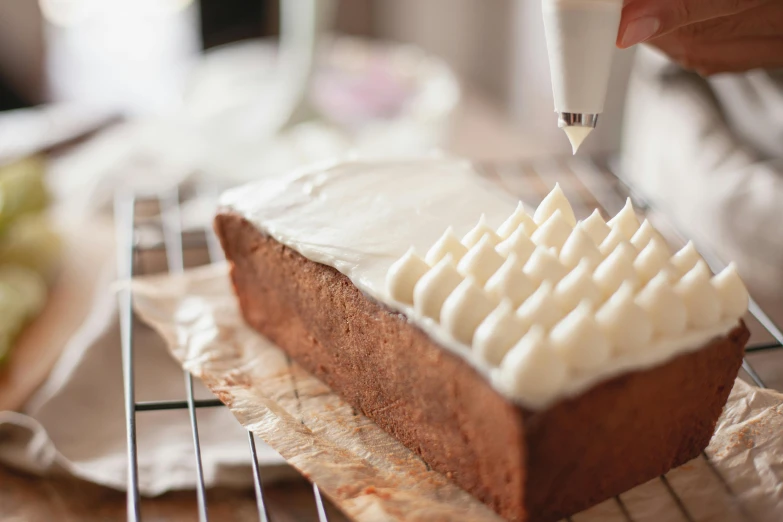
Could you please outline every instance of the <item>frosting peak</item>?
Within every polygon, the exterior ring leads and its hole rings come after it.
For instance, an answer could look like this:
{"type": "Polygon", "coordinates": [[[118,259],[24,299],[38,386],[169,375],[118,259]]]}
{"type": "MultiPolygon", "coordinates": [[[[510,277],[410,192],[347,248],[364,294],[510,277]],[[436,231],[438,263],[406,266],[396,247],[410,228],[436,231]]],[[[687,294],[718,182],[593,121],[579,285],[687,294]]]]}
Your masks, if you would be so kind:
{"type": "Polygon", "coordinates": [[[723,316],[730,319],[741,317],[747,312],[749,303],[749,297],[748,292],[744,284],[740,278],[734,263],[730,263],[727,267],[712,279],[712,283],[720,298],[723,311],[723,316]]]}
{"type": "Polygon", "coordinates": [[[573,227],[576,223],[574,212],[569,202],[558,183],[556,183],[554,188],[550,192],[541,202],[535,211],[533,219],[539,226],[547,220],[558,210],[560,210],[567,224],[573,227]]]}
{"type": "Polygon", "coordinates": [[[579,372],[589,371],[603,365],[610,355],[610,347],[607,339],[598,326],[591,304],[585,301],[579,305],[553,328],[549,337],[551,348],[556,353],[565,361],[572,370],[579,372]]]}
{"type": "Polygon", "coordinates": [[[606,238],[609,234],[611,230],[602,217],[597,209],[590,214],[590,216],[581,222],[582,228],[593,241],[596,246],[600,245],[606,238]]]}
{"type": "Polygon", "coordinates": [[[498,234],[502,239],[506,239],[514,233],[517,229],[521,228],[524,233],[528,236],[530,236],[536,231],[537,225],[525,210],[522,202],[519,202],[513,214],[510,216],[502,223],[498,229],[498,234]]]}
{"type": "Polygon", "coordinates": [[[669,265],[669,259],[670,255],[668,249],[661,239],[656,237],[652,237],[636,258],[633,263],[640,280],[643,284],[647,282],[657,275],[660,271],[669,265]]]}
{"type": "Polygon", "coordinates": [[[499,302],[503,299],[508,299],[515,308],[519,306],[528,297],[534,292],[536,288],[534,284],[530,279],[523,271],[522,265],[519,263],[516,255],[512,253],[498,270],[487,281],[485,289],[495,302],[499,302]]]}
{"type": "Polygon", "coordinates": [[[625,282],[629,282],[633,285],[637,284],[637,278],[633,263],[634,258],[630,250],[622,246],[628,243],[623,243],[608,255],[605,260],[600,263],[593,274],[593,279],[605,298],[610,296],[625,282]]]}
{"type": "Polygon", "coordinates": [[[635,298],[636,303],[646,312],[652,323],[654,335],[660,337],[673,337],[685,331],[687,320],[687,310],[681,297],[675,292],[671,283],[666,275],[662,273],[652,278],[635,298]]]}
{"type": "Polygon", "coordinates": [[[471,247],[457,265],[458,272],[465,276],[472,276],[479,285],[483,286],[487,281],[500,267],[504,261],[502,257],[497,253],[492,243],[492,239],[488,235],[484,235],[473,247],[471,247]]]}
{"type": "Polygon", "coordinates": [[[476,329],[493,308],[493,304],[480,286],[476,284],[472,277],[466,277],[446,299],[442,307],[440,315],[440,322],[457,340],[465,344],[470,345],[476,329]]]}
{"type": "Polygon", "coordinates": [[[567,223],[561,210],[557,209],[546,221],[545,220],[533,234],[531,238],[536,245],[560,250],[572,232],[572,226],[567,223]]]}
{"type": "Polygon", "coordinates": [[[501,240],[494,230],[487,225],[486,220],[486,215],[482,214],[480,217],[478,222],[475,227],[468,232],[462,239],[462,244],[469,249],[476,245],[484,236],[488,237],[489,242],[494,246],[498,244],[501,240]]]}
{"type": "Polygon", "coordinates": [[[549,281],[544,281],[534,293],[529,297],[525,301],[518,309],[516,315],[527,329],[535,325],[539,325],[547,330],[553,326],[563,315],[562,311],[555,301],[553,293],[553,284],[549,281]]]}
{"type": "Polygon", "coordinates": [[[520,263],[526,262],[535,250],[536,246],[526,233],[523,226],[521,224],[509,237],[497,245],[496,249],[503,257],[508,257],[512,254],[516,255],[520,263]]]}
{"type": "Polygon", "coordinates": [[[695,328],[704,328],[717,324],[721,316],[720,298],[717,290],[710,282],[711,272],[703,260],[698,262],[695,266],[682,277],[675,287],[675,291],[684,301],[688,314],[688,323],[695,328]]]}
{"type": "Polygon", "coordinates": [[[511,348],[504,358],[500,367],[492,376],[493,383],[511,397],[527,399],[537,403],[545,403],[551,401],[562,387],[567,377],[567,369],[565,364],[551,348],[548,344],[548,340],[544,331],[541,327],[535,326],[511,348]]]}
{"type": "Polygon", "coordinates": [[[620,288],[597,312],[595,317],[603,332],[610,340],[613,352],[620,354],[637,352],[647,347],[652,338],[653,326],[644,310],[633,301],[634,286],[627,281],[620,288]]]}
{"type": "Polygon", "coordinates": [[[567,270],[559,261],[553,250],[538,246],[524,266],[524,271],[535,283],[540,283],[546,280],[556,283],[566,274],[567,270]]]}
{"type": "Polygon", "coordinates": [[[663,237],[652,225],[649,220],[645,219],[630,241],[635,248],[640,251],[645,248],[652,238],[657,238],[665,247],[666,243],[663,237]]]}
{"type": "Polygon", "coordinates": [[[686,245],[671,257],[671,264],[678,269],[681,275],[686,273],[696,266],[699,262],[703,260],[701,256],[696,249],[692,241],[689,241],[686,245]]]}
{"type": "Polygon", "coordinates": [[[393,264],[390,268],[387,275],[387,290],[392,299],[407,304],[413,304],[413,298],[414,286],[419,280],[429,269],[428,264],[415,253],[413,248],[410,248],[405,255],[393,264]]]}
{"type": "Polygon", "coordinates": [[[600,291],[593,280],[590,266],[587,260],[584,260],[561,280],[557,284],[554,290],[555,299],[562,310],[567,311],[573,310],[579,303],[585,301],[596,304],[602,302],[602,296],[600,291]]]}
{"type": "Polygon", "coordinates": [[[462,244],[455,234],[452,227],[448,227],[441,237],[438,240],[428,251],[425,258],[426,263],[431,266],[435,265],[447,255],[451,255],[454,262],[459,262],[467,252],[467,248],[462,244]]]}
{"type": "Polygon", "coordinates": [[[525,334],[525,329],[521,320],[516,316],[514,307],[509,300],[503,300],[481,323],[476,330],[473,339],[473,348],[479,357],[493,366],[499,366],[508,351],[525,334]]]}
{"type": "Polygon", "coordinates": [[[439,318],[442,306],[447,297],[462,281],[462,277],[455,267],[451,256],[447,255],[420,278],[414,287],[413,298],[414,309],[418,314],[435,319],[439,318]]]}
{"type": "Polygon", "coordinates": [[[640,224],[635,212],[631,199],[627,198],[625,205],[617,215],[606,223],[609,227],[620,232],[620,233],[625,239],[630,241],[635,233],[639,230],[640,224]]]}
{"type": "Polygon", "coordinates": [[[569,268],[573,268],[582,262],[586,262],[592,270],[602,261],[603,257],[599,250],[584,229],[584,223],[579,223],[573,230],[560,251],[559,258],[563,265],[569,268]]]}
{"type": "Polygon", "coordinates": [[[617,249],[620,244],[625,243],[629,244],[622,230],[619,228],[612,228],[607,236],[599,246],[599,250],[603,256],[608,256],[612,252],[617,249]]]}

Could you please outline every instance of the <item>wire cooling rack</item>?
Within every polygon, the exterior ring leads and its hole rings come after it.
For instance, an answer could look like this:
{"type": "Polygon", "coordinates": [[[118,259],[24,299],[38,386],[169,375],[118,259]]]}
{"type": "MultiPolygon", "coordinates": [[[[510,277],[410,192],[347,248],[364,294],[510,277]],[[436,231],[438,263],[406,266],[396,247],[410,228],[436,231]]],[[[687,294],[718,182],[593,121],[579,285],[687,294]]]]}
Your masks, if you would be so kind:
{"type": "MultiPolygon", "coordinates": [[[[624,184],[598,161],[569,158],[554,158],[533,162],[478,165],[479,173],[496,182],[531,206],[537,205],[555,182],[559,182],[572,204],[578,217],[586,217],[593,208],[600,208],[605,215],[613,215],[621,209],[627,197],[631,197],[637,208],[645,212],[653,224],[677,247],[686,242],[670,223],[629,187],[624,184]]],[[[147,251],[164,251],[168,272],[175,274],[185,270],[185,252],[195,249],[206,251],[206,262],[222,261],[223,255],[212,229],[183,232],[181,210],[182,195],[177,189],[161,194],[117,194],[115,201],[118,276],[123,279],[144,274],[143,265],[137,261],[147,251]],[[142,222],[144,227],[156,226],[162,239],[152,243],[141,241],[142,222]]],[[[200,408],[223,407],[218,399],[195,400],[193,377],[183,371],[183,384],[187,399],[182,401],[161,400],[140,402],[136,400],[134,365],[134,330],[138,325],[133,313],[131,289],[125,287],[118,294],[126,422],[128,471],[127,504],[127,519],[134,522],[141,520],[136,427],[136,417],[151,411],[188,409],[192,435],[197,478],[196,497],[199,522],[209,521],[196,411],[200,408]]],[[[752,299],[747,320],[752,332],[765,330],[773,342],[750,343],[746,352],[776,351],[783,357],[783,333],[752,299]]],[[[259,521],[267,522],[269,518],[264,499],[261,468],[258,463],[255,436],[248,431],[247,439],[259,521]]],[[[698,522],[664,474],[659,479],[686,521],[698,522]]],[[[724,488],[734,498],[736,511],[747,521],[753,520],[743,507],[726,481],[703,452],[703,457],[724,488]]],[[[767,386],[746,356],[743,362],[742,377],[760,387],[767,386]]],[[[316,521],[328,521],[323,499],[317,485],[312,485],[316,509],[316,521]]],[[[725,262],[696,245],[713,272],[725,268],[725,262]]],[[[620,495],[614,499],[624,518],[630,522],[635,521],[620,495]]]]}

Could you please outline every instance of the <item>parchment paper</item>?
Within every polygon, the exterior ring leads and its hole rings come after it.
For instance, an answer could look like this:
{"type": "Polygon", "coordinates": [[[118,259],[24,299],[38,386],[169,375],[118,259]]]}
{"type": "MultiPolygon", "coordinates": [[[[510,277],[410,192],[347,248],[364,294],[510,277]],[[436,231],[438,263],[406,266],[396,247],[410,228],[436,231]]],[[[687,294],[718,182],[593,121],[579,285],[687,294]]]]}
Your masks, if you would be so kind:
{"type": "MultiPolygon", "coordinates": [[[[226,265],[212,265],[177,276],[159,276],[135,280],[132,286],[137,314],[163,336],[174,358],[207,385],[229,408],[238,420],[279,452],[348,515],[358,521],[419,520],[492,521],[500,518],[437,472],[431,471],[419,458],[356,411],[321,383],[290,360],[282,351],[243,323],[228,281],[226,265]]],[[[783,395],[752,387],[738,379],[706,454],[665,475],[572,517],[573,522],[610,521],[738,521],[779,522],[783,514],[783,395]]]]}

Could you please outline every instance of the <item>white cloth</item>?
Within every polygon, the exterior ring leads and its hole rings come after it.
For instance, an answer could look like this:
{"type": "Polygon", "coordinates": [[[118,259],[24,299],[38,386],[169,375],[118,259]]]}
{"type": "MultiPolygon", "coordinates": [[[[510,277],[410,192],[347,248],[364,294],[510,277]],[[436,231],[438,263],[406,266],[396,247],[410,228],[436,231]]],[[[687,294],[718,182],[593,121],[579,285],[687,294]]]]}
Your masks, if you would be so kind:
{"type": "Polygon", "coordinates": [[[625,119],[621,172],[687,235],[725,260],[735,260],[752,294],[766,311],[780,322],[783,318],[783,240],[780,232],[783,221],[783,75],[779,72],[756,71],[743,75],[725,75],[706,80],[676,67],[658,52],[641,47],[630,83],[625,119]]]}
{"type": "MultiPolygon", "coordinates": [[[[91,276],[97,280],[90,291],[54,296],[74,308],[83,308],[87,312],[71,334],[60,358],[43,385],[29,401],[22,412],[0,411],[0,461],[35,474],[66,473],[113,488],[125,489],[127,477],[126,437],[120,336],[117,297],[111,288],[116,264],[110,227],[100,226],[101,219],[94,218],[91,226],[79,226],[76,234],[91,234],[90,249],[72,239],[73,232],[63,234],[69,244],[65,259],[61,276],[81,280],[91,276]],[[103,242],[104,248],[92,248],[103,242]]],[[[187,409],[158,412],[137,412],[139,486],[142,494],[155,495],[169,490],[195,487],[197,478],[192,436],[187,409]]],[[[252,479],[247,434],[226,408],[218,407],[199,410],[198,418],[206,485],[248,485],[252,479]]],[[[169,355],[159,336],[137,322],[134,329],[136,401],[184,400],[186,396],[184,375],[181,368],[169,355]]],[[[287,472],[280,457],[264,444],[258,444],[259,463],[275,467],[264,471],[265,480],[287,472]]],[[[31,327],[55,330],[64,325],[44,324],[42,320],[31,327]]],[[[196,398],[215,398],[197,384],[196,398]]],[[[46,320],[60,322],[65,319],[60,315],[46,320]]]]}
{"type": "MultiPolygon", "coordinates": [[[[127,474],[126,447],[121,358],[116,299],[104,286],[85,325],[75,336],[44,387],[37,393],[23,413],[0,412],[0,460],[26,471],[38,474],[65,472],[89,481],[119,489],[126,488],[127,474]]],[[[138,458],[140,492],[153,496],[173,489],[193,488],[196,483],[196,467],[192,437],[187,410],[137,413],[138,458]]],[[[208,485],[245,485],[251,483],[250,456],[246,432],[224,407],[200,409],[198,416],[205,480],[208,485]]],[[[145,328],[136,331],[136,366],[137,400],[185,399],[185,382],[181,368],[172,360],[156,334],[145,328]]],[[[261,465],[282,464],[282,460],[273,450],[262,444],[258,448],[261,465]]],[[[197,396],[206,399],[212,396],[199,386],[197,396]]]]}

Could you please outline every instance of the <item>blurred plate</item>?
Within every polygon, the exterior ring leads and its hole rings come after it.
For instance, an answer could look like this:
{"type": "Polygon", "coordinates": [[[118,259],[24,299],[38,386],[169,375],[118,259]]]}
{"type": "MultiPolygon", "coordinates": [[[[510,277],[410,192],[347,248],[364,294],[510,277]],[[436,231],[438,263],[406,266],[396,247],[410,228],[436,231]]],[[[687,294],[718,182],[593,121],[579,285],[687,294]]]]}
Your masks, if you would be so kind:
{"type": "Polygon", "coordinates": [[[277,46],[272,40],[252,40],[240,42],[210,50],[191,76],[183,109],[186,117],[200,129],[204,137],[203,150],[206,174],[211,178],[236,183],[285,172],[307,163],[328,159],[351,152],[367,156],[400,156],[421,154],[444,146],[452,116],[460,100],[460,89],[455,75],[445,63],[413,46],[378,42],[356,38],[336,37],[324,46],[318,58],[309,91],[309,112],[305,121],[282,130],[270,138],[267,133],[275,104],[281,103],[277,46]]]}
{"type": "Polygon", "coordinates": [[[33,393],[44,381],[69,342],[79,342],[79,334],[85,335],[89,333],[90,325],[84,322],[90,312],[96,292],[108,290],[101,285],[107,282],[101,277],[99,268],[113,268],[114,251],[113,230],[108,220],[94,219],[88,227],[61,226],[60,230],[63,240],[63,253],[61,270],[43,312],[25,329],[13,348],[9,359],[0,372],[0,410],[19,410],[33,393]]]}

